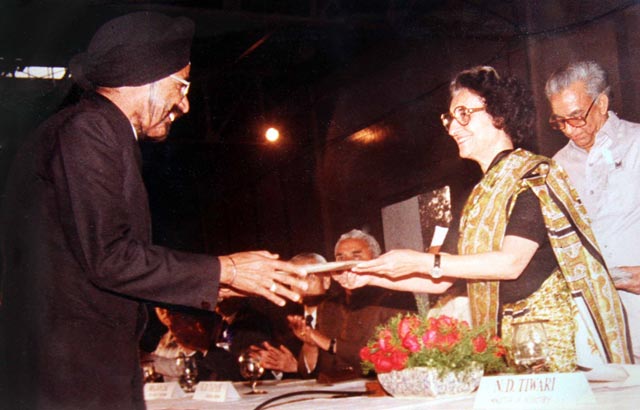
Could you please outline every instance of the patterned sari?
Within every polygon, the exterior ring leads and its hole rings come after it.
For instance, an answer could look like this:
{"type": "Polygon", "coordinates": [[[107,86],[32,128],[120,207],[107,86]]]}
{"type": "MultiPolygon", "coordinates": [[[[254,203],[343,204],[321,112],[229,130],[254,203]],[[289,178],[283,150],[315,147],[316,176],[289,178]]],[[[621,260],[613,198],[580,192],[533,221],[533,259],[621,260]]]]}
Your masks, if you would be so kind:
{"type": "MultiPolygon", "coordinates": [[[[517,195],[530,188],[539,200],[549,239],[560,268],[541,287],[555,278],[555,285],[567,288],[565,292],[575,324],[575,332],[567,332],[565,343],[569,343],[586,358],[582,361],[578,356],[578,364],[592,366],[599,362],[632,363],[625,315],[621,302],[601,256],[584,209],[565,172],[550,159],[518,148],[490,169],[475,187],[465,205],[460,225],[459,254],[473,254],[501,250],[507,224],[517,195]]],[[[485,323],[497,323],[499,316],[499,291],[500,281],[469,280],[467,285],[473,326],[485,323]]],[[[545,300],[537,291],[522,302],[523,306],[545,300]]],[[[512,320],[505,315],[502,322],[504,334],[505,319],[512,320]]],[[[522,308],[523,314],[532,310],[522,308]]],[[[558,306],[565,311],[568,306],[558,306]]]]}

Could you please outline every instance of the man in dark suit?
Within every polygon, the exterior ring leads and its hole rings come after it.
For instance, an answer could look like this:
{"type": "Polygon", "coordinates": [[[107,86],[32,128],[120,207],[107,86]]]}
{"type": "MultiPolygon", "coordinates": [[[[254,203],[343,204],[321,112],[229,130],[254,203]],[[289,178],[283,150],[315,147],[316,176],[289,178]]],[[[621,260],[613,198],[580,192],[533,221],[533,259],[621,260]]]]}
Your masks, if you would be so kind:
{"type": "MultiPolygon", "coordinates": [[[[298,372],[304,377],[317,377],[328,381],[361,377],[362,373],[360,362],[359,351],[373,335],[376,327],[399,313],[417,311],[416,302],[412,293],[393,291],[376,287],[366,286],[360,289],[350,290],[339,287],[337,292],[319,304],[317,314],[317,326],[309,325],[303,316],[291,317],[290,322],[294,333],[304,342],[298,360],[298,372]]],[[[335,251],[335,261],[371,260],[381,253],[379,243],[370,235],[359,230],[352,230],[342,235],[336,244],[335,251]]],[[[336,282],[341,283],[345,274],[338,272],[331,275],[336,282]]]]}
{"type": "Polygon", "coordinates": [[[70,61],[73,79],[89,90],[79,103],[60,112],[44,123],[20,150],[8,180],[2,220],[2,249],[4,262],[1,336],[5,337],[6,355],[0,360],[10,385],[3,388],[5,409],[143,409],[142,378],[138,355],[138,340],[147,318],[143,300],[214,310],[221,285],[232,289],[227,293],[259,294],[278,304],[300,297],[288,287],[305,284],[285,272],[303,274],[302,270],[265,251],[239,253],[220,257],[179,252],[152,244],[148,199],[141,175],[141,158],[137,138],[165,139],[173,121],[189,111],[190,48],[195,26],[187,18],[172,18],[158,13],[141,12],[115,18],[97,30],[86,51],[70,61]]]}
{"type": "MultiPolygon", "coordinates": [[[[297,356],[300,350],[301,346],[294,350],[286,345],[292,343],[280,343],[272,341],[263,343],[260,347],[254,345],[254,352],[260,359],[264,368],[273,372],[278,377],[299,377],[297,356]]],[[[307,290],[300,290],[302,297],[301,304],[297,305],[295,309],[291,309],[286,317],[287,320],[302,315],[306,325],[312,328],[316,328],[318,307],[321,302],[325,299],[331,283],[331,277],[327,274],[308,274],[305,279],[308,285],[307,290]]],[[[306,265],[326,263],[326,258],[316,253],[299,253],[289,261],[298,265],[306,265]]],[[[295,339],[300,345],[300,341],[287,325],[287,333],[290,337],[281,337],[285,340],[295,339]]]]}

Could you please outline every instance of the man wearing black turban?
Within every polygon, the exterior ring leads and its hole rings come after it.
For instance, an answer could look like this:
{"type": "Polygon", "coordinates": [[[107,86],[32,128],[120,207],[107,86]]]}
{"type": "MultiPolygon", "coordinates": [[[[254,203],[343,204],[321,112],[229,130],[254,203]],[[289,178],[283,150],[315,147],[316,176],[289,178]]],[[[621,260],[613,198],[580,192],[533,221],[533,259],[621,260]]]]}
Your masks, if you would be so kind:
{"type": "Polygon", "coordinates": [[[9,381],[3,406],[8,409],[84,410],[143,409],[142,379],[138,359],[138,340],[147,317],[143,302],[150,301],[214,310],[219,292],[261,295],[281,305],[286,297],[296,300],[300,297],[283,285],[305,286],[289,273],[304,274],[301,269],[266,251],[244,252],[218,257],[176,251],[152,244],[148,200],[141,175],[141,158],[137,138],[165,139],[173,120],[189,111],[190,46],[194,30],[191,20],[142,11],[114,19],[98,30],[86,51],[71,61],[72,77],[88,90],[79,103],[52,116],[26,141],[17,156],[8,181],[2,221],[2,249],[5,265],[3,274],[2,325],[7,350],[0,362],[9,381]]]}

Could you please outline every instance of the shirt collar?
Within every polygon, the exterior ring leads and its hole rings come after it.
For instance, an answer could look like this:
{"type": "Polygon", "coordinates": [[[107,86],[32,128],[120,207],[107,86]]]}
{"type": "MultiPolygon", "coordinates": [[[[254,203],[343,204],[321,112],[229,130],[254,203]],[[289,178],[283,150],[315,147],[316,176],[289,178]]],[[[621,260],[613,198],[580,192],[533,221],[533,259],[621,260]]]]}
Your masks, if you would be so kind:
{"type": "MultiPolygon", "coordinates": [[[[591,150],[595,149],[608,148],[611,144],[618,136],[618,130],[620,122],[619,117],[612,111],[608,111],[608,117],[604,124],[596,134],[594,144],[591,150]]],[[[579,147],[573,140],[569,140],[569,144],[573,149],[587,153],[586,149],[579,147]]]]}
{"type": "Polygon", "coordinates": [[[596,143],[598,145],[607,141],[616,139],[618,135],[618,130],[620,122],[618,116],[614,112],[610,111],[608,113],[608,118],[600,130],[596,133],[596,143]]]}

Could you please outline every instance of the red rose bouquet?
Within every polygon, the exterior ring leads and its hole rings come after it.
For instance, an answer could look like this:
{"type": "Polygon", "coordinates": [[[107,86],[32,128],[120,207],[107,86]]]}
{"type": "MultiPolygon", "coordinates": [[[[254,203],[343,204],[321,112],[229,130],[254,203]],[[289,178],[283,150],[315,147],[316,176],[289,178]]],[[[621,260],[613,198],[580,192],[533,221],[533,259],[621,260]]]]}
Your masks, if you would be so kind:
{"type": "Polygon", "coordinates": [[[490,335],[488,327],[471,328],[466,321],[460,321],[444,315],[434,318],[427,318],[414,314],[404,315],[400,314],[377,328],[375,336],[359,351],[365,373],[374,370],[378,373],[383,373],[415,367],[435,367],[442,373],[451,370],[463,369],[472,362],[476,362],[484,366],[485,374],[506,370],[506,363],[504,359],[505,349],[499,337],[490,335]]]}

